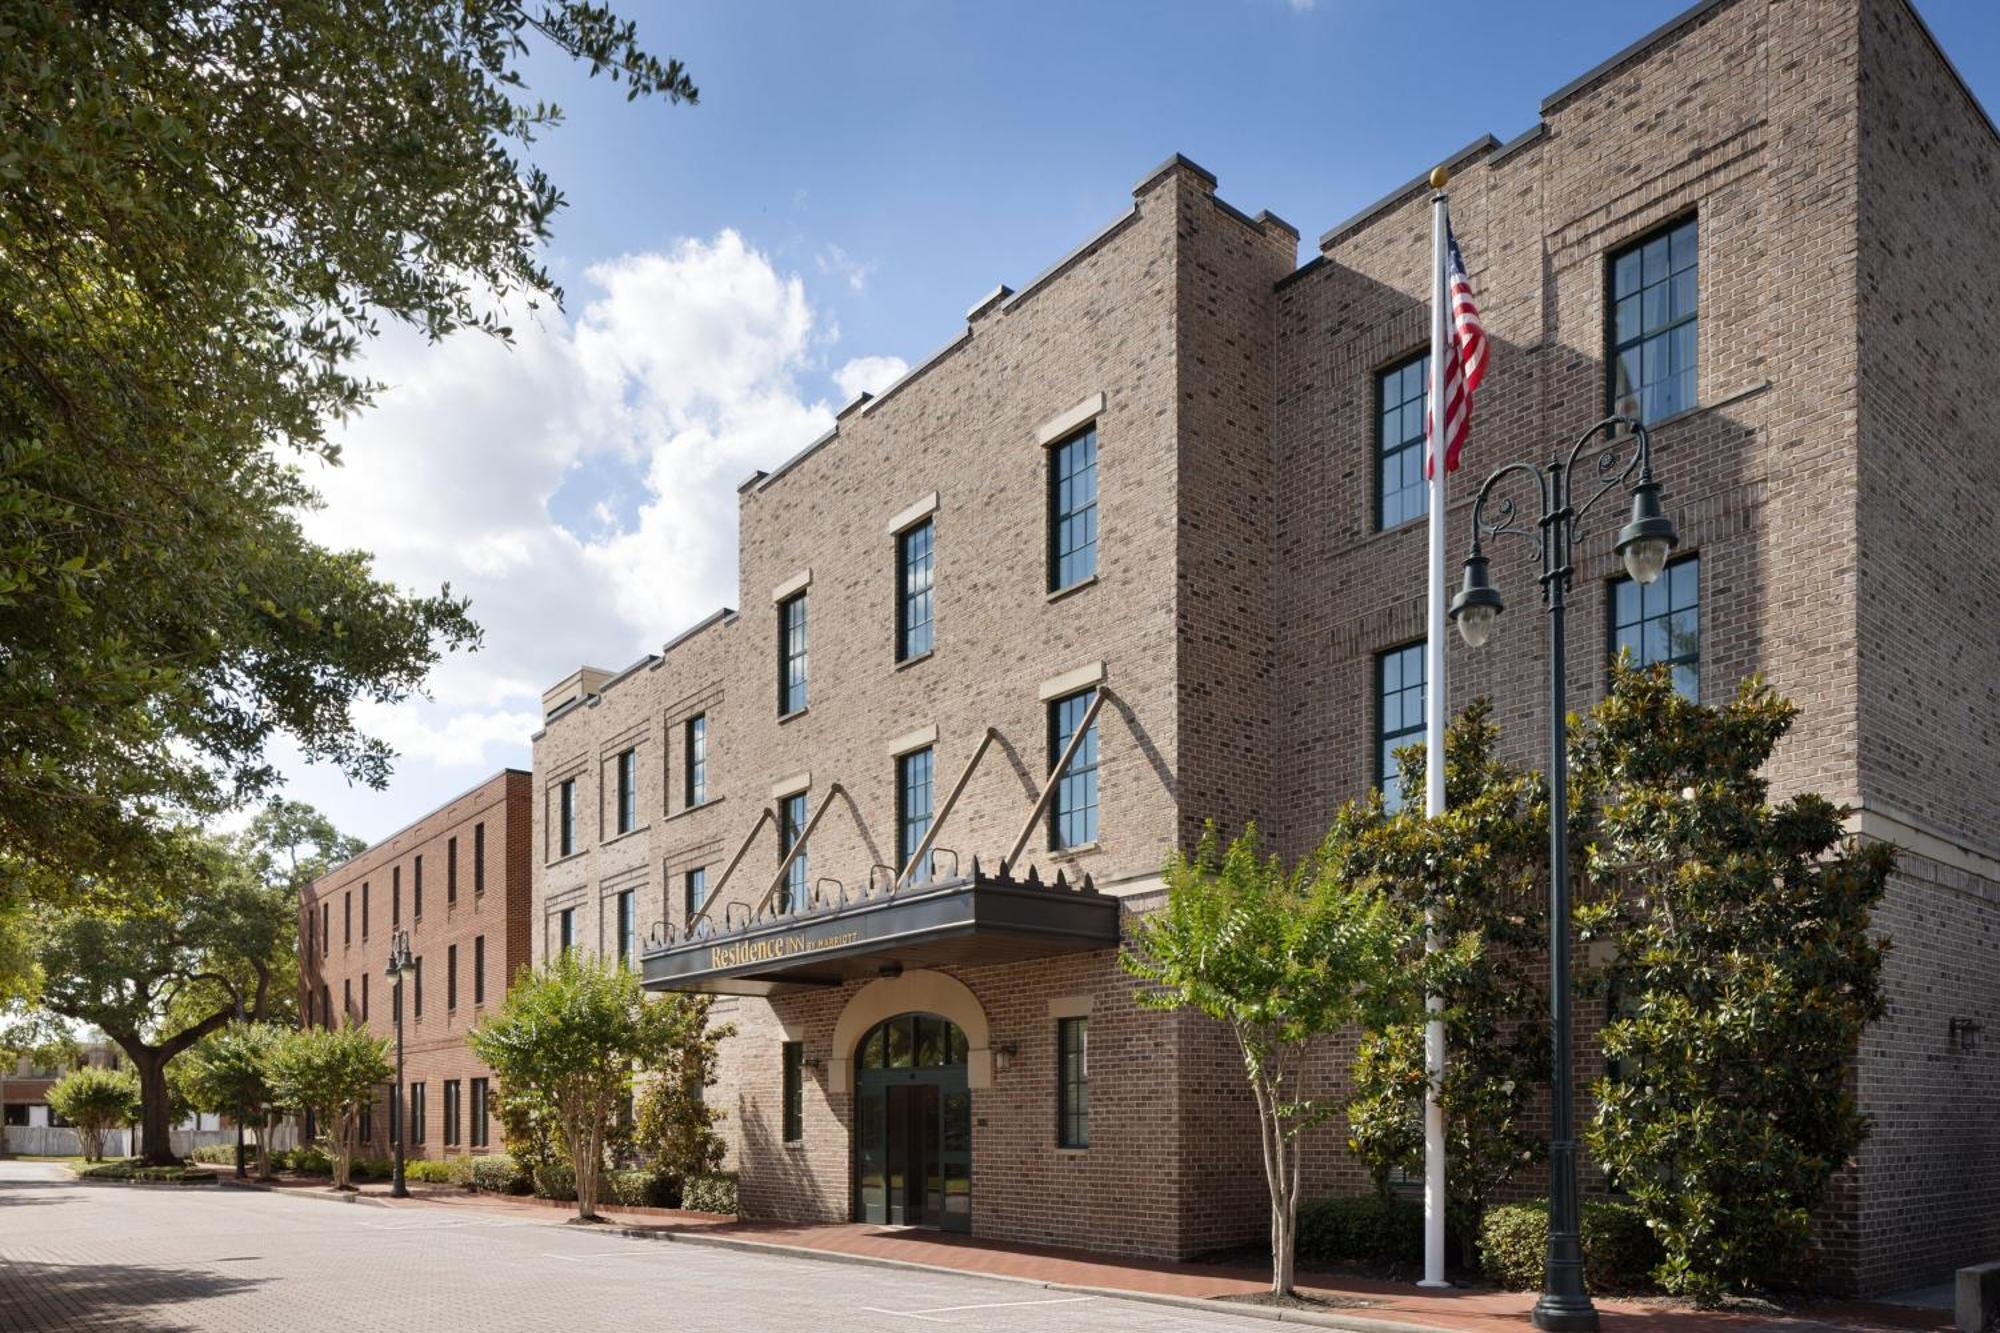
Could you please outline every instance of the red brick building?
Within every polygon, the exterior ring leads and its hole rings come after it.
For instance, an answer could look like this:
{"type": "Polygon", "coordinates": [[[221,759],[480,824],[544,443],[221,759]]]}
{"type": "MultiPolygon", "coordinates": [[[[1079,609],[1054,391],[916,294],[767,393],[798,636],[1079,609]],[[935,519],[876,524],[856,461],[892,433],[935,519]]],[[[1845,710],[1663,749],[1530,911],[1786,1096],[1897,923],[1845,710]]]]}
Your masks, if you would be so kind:
{"type": "MultiPolygon", "coordinates": [[[[531,776],[508,768],[316,880],[300,901],[301,984],[300,1011],[306,1024],[360,1024],[393,1041],[396,1034],[396,984],[385,974],[394,937],[406,931],[418,971],[404,986],[404,1054],[408,1109],[407,1156],[438,1158],[500,1150],[503,1145],[491,1098],[497,1081],[467,1046],[466,1035],[502,997],[515,972],[529,961],[531,776]]],[[[386,1085],[363,1125],[364,1155],[388,1156],[392,1088],[386,1085]]]]}
{"type": "MultiPolygon", "coordinates": [[[[1124,918],[1158,902],[1160,862],[1210,820],[1259,822],[1288,856],[1312,846],[1339,802],[1393,778],[1383,755],[1422,732],[1421,366],[1428,339],[1429,193],[1419,177],[1325,234],[1305,266],[1289,224],[1224,203],[1207,171],[1174,157],[1136,185],[1131,207],[1036,279],[973,305],[964,333],[781,467],[741,487],[740,610],[724,610],[618,674],[586,668],[549,692],[534,755],[534,951],[586,946],[630,961],[653,987],[725,994],[724,1102],[746,1210],[761,1217],[921,1222],[1007,1238],[1174,1257],[1256,1240],[1264,1226],[1262,1174],[1234,1047],[1205,1020],[1138,1012],[1115,954],[1124,918]]],[[[1905,848],[1887,903],[1889,1013],[1862,1044],[1855,1093],[1875,1127],[1821,1228],[1830,1282],[1868,1292],[1933,1281],[2000,1248],[2000,1059],[1976,1035],[2000,1023],[2000,686],[2000,561],[1992,541],[2000,441],[1976,405],[1994,348],[1978,267],[2000,249],[2000,137],[1905,0],[1708,0],[1545,99],[1536,125],[1504,144],[1486,135],[1451,156],[1453,216],[1494,348],[1450,531],[1462,551],[1472,485],[1487,466],[1548,455],[1618,405],[1644,414],[1681,548],[1656,591],[1624,583],[1605,516],[1586,538],[1571,603],[1573,707],[1602,694],[1610,651],[1627,643],[1713,703],[1758,671],[1806,710],[1770,773],[1778,794],[1813,789],[1854,808],[1853,831],[1905,848]]],[[[1546,646],[1532,614],[1517,613],[1480,654],[1450,645],[1451,706],[1487,694],[1522,759],[1544,753],[1546,646]]],[[[1313,1188],[1355,1193],[1366,1179],[1333,1125],[1317,1132],[1313,1188]]]]}

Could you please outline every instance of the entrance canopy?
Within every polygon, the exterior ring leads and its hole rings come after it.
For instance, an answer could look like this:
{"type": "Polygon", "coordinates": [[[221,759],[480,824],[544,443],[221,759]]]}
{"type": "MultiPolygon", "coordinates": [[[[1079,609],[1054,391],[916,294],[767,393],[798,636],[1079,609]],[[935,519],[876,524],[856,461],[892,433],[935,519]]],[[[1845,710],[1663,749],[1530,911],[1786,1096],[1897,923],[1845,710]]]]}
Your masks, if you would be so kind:
{"type": "Polygon", "coordinates": [[[642,981],[646,989],[727,994],[765,995],[829,986],[920,968],[998,964],[1116,947],[1119,942],[1119,901],[1097,892],[1088,877],[1073,886],[1062,876],[1046,885],[1032,869],[1025,878],[986,873],[975,859],[970,875],[852,897],[842,894],[799,911],[766,914],[734,929],[713,930],[704,919],[693,938],[670,941],[641,953],[642,981]]]}

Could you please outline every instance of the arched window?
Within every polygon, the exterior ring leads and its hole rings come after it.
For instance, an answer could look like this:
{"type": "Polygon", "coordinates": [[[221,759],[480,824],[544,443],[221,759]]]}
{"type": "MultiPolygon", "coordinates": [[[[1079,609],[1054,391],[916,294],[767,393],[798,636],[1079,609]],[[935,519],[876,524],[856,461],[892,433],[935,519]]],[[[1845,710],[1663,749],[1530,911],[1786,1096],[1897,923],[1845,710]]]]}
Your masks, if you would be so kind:
{"type": "Polygon", "coordinates": [[[923,1013],[898,1015],[877,1025],[864,1035],[859,1045],[858,1066],[862,1070],[880,1069],[941,1068],[966,1065],[967,1061],[967,1043],[963,1032],[957,1025],[938,1015],[923,1013]]]}

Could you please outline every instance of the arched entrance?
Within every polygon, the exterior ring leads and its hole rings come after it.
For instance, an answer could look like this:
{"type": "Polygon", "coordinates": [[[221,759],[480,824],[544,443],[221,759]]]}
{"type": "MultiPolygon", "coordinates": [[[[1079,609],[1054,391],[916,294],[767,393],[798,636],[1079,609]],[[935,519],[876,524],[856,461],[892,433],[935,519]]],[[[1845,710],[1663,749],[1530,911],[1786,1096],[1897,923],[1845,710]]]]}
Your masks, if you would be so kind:
{"type": "Polygon", "coordinates": [[[854,1155],[854,1202],[856,1220],[880,1224],[929,1226],[954,1231],[970,1231],[971,1203],[971,1093],[968,1081],[968,1043],[964,1032],[952,1021],[932,1013],[904,1013],[882,1021],[866,1033],[855,1048],[854,1155]]]}

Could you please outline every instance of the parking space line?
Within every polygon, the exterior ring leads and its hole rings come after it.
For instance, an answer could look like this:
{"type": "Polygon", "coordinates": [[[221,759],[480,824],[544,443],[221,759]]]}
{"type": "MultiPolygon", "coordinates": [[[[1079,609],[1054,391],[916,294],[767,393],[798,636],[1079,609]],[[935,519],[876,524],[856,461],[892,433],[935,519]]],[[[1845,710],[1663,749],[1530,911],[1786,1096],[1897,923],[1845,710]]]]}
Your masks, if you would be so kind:
{"type": "Polygon", "coordinates": [[[921,1320],[926,1322],[945,1323],[951,1322],[919,1312],[901,1311],[866,1306],[858,1308],[865,1312],[921,1320]]]}
{"type": "Polygon", "coordinates": [[[1089,1296],[1070,1297],[1035,1300],[992,1302],[941,1307],[931,1307],[907,1313],[922,1315],[931,1315],[972,1310],[1051,1305],[1086,1302],[1097,1298],[1089,1296]]]}

